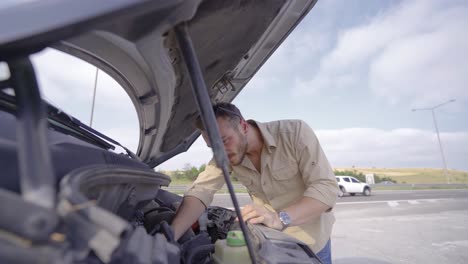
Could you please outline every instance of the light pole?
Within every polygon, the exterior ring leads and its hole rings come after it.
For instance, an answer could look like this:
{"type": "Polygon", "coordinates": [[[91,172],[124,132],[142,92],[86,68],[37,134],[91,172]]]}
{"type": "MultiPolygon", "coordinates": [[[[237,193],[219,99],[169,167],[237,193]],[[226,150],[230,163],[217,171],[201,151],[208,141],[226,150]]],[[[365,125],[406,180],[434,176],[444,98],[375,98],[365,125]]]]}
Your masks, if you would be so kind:
{"type": "Polygon", "coordinates": [[[99,68],[96,67],[95,80],[94,84],[93,95],[91,111],[90,122],[89,126],[92,127],[94,112],[95,103],[96,95],[97,84],[98,78],[99,68]]]}
{"type": "Polygon", "coordinates": [[[432,114],[433,119],[436,132],[438,140],[440,151],[442,158],[444,169],[443,167],[443,172],[446,179],[448,185],[450,182],[449,177],[447,171],[447,167],[445,158],[441,142],[439,132],[435,115],[435,109],[440,107],[449,103],[455,102],[456,101],[455,99],[451,99],[451,100],[445,102],[430,108],[422,108],[412,109],[413,112],[418,111],[430,110],[432,114]]]}

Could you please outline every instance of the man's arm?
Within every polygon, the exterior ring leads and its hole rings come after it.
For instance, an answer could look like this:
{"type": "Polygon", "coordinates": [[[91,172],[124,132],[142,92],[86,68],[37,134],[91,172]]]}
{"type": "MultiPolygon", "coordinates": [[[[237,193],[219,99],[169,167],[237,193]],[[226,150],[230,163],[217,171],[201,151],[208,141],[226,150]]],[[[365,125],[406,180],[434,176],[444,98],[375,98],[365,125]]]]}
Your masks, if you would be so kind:
{"type": "MultiPolygon", "coordinates": [[[[326,157],[314,132],[305,122],[301,122],[296,144],[296,158],[298,161],[298,166],[302,176],[306,188],[304,195],[299,204],[303,204],[308,205],[305,210],[310,210],[308,219],[310,219],[332,209],[336,202],[338,195],[338,185],[336,181],[334,173],[326,157]],[[305,202],[309,200],[314,200],[314,203],[305,202]]],[[[295,206],[292,205],[284,209],[287,213],[297,214],[299,223],[302,215],[295,206]]]]}
{"type": "MultiPolygon", "coordinates": [[[[338,187],[333,172],[313,131],[306,123],[301,122],[296,134],[295,145],[295,154],[298,164],[306,189],[303,197],[296,202],[287,207],[282,209],[290,215],[292,221],[292,225],[299,225],[307,222],[325,212],[329,211],[334,205],[336,201],[338,191],[338,187]]],[[[262,223],[272,228],[280,230],[283,227],[276,212],[271,211],[260,205],[248,205],[243,208],[242,213],[245,221],[249,219],[252,224],[262,223]]]]}
{"type": "MultiPolygon", "coordinates": [[[[312,219],[318,217],[323,213],[330,209],[329,206],[319,201],[309,197],[303,197],[297,202],[286,208],[282,210],[288,213],[292,220],[291,226],[298,225],[306,223],[312,219]]],[[[267,226],[274,229],[281,230],[283,226],[282,222],[281,222],[277,213],[268,209],[262,205],[253,204],[249,204],[242,208],[242,214],[244,221],[250,220],[248,221],[253,224],[257,224],[262,223],[267,226]]]]}
{"type": "Polygon", "coordinates": [[[207,165],[205,169],[188,189],[185,193],[183,201],[178,210],[171,224],[174,231],[176,240],[180,238],[186,231],[201,215],[206,208],[206,207],[210,205],[213,199],[214,194],[224,185],[224,179],[221,170],[216,167],[214,160],[211,160],[207,165]]]}
{"type": "Polygon", "coordinates": [[[185,196],[182,203],[179,208],[172,222],[172,227],[174,231],[174,237],[176,241],[181,237],[200,216],[206,208],[204,204],[198,198],[191,196],[185,196]]]}
{"type": "Polygon", "coordinates": [[[300,225],[308,222],[312,219],[318,217],[323,213],[330,209],[329,206],[319,201],[309,197],[302,197],[299,201],[282,210],[289,214],[292,220],[291,225],[300,225]]]}

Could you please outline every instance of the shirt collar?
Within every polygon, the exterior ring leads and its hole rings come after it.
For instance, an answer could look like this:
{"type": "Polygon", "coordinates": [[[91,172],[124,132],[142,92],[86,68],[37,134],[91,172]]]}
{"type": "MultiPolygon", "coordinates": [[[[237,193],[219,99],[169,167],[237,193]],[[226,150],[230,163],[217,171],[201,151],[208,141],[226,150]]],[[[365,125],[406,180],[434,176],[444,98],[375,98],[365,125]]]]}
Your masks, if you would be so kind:
{"type": "Polygon", "coordinates": [[[246,121],[248,122],[248,123],[258,128],[263,138],[265,146],[267,146],[266,147],[270,154],[272,150],[276,148],[276,142],[273,136],[269,131],[267,128],[266,123],[259,122],[251,119],[250,119],[246,121]]]}

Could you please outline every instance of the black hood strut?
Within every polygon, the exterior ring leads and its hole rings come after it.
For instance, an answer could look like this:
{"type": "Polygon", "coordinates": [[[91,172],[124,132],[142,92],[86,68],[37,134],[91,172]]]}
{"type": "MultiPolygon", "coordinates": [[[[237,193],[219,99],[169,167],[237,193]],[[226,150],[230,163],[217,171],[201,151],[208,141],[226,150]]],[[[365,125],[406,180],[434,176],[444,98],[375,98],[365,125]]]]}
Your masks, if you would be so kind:
{"type": "Polygon", "coordinates": [[[206,129],[213,151],[215,161],[218,167],[223,171],[223,175],[233,203],[239,222],[242,231],[244,235],[251,260],[252,263],[256,263],[255,254],[247,227],[243,220],[238,202],[231,182],[229,177],[228,162],[227,158],[217,125],[215,116],[209,95],[197,57],[189,34],[188,33],[186,24],[183,24],[176,27],[175,31],[179,47],[191,80],[193,92],[198,106],[203,124],[206,129]]]}

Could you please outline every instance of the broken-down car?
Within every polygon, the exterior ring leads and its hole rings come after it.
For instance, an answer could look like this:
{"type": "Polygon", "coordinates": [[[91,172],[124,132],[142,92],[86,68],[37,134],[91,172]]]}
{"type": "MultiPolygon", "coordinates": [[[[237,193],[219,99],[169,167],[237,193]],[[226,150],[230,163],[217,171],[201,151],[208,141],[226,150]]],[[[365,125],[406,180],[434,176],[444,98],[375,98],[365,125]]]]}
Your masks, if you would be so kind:
{"type": "Polygon", "coordinates": [[[67,1],[26,1],[0,8],[0,60],[8,69],[9,77],[0,80],[0,205],[0,263],[236,263],[240,260],[255,263],[320,263],[314,253],[302,242],[273,229],[234,220],[240,211],[227,170],[228,162],[219,136],[211,106],[215,102],[232,101],[273,52],[315,4],[314,0],[225,1],[201,0],[146,1],[140,0],[91,1],[67,1]],[[130,97],[138,115],[140,138],[136,153],[63,111],[42,98],[30,56],[46,48],[53,48],[81,59],[97,67],[115,79],[130,97]],[[170,184],[170,177],[154,171],[155,167],[189,148],[200,135],[192,124],[198,116],[202,118],[213,146],[214,158],[223,171],[235,210],[211,206],[194,226],[179,241],[174,241],[170,223],[181,200],[180,196],[162,189],[170,184]],[[244,253],[229,255],[233,245],[244,253]]]}

